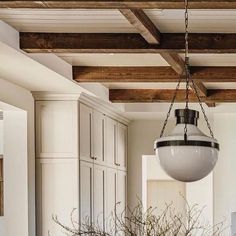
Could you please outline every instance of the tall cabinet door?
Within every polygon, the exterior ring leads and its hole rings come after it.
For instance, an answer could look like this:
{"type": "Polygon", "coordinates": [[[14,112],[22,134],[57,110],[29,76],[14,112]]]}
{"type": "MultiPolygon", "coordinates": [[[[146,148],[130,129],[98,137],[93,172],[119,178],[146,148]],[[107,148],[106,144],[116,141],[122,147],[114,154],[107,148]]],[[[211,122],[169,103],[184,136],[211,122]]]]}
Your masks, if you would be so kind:
{"type": "Polygon", "coordinates": [[[89,107],[81,103],[80,104],[80,140],[80,159],[83,160],[91,162],[93,161],[92,156],[92,108],[89,107]]]}
{"type": "MultiPolygon", "coordinates": [[[[105,190],[106,172],[106,168],[102,166],[94,164],[94,171],[93,169],[94,177],[94,182],[93,187],[94,185],[93,194],[94,203],[93,216],[93,221],[95,224],[99,224],[100,227],[105,230],[105,190]]],[[[109,196],[106,195],[108,199],[109,196]]]]}
{"type": "Polygon", "coordinates": [[[108,117],[106,117],[106,137],[105,135],[106,143],[106,164],[110,167],[116,168],[116,140],[117,126],[117,122],[114,120],[108,117]]]}
{"type": "Polygon", "coordinates": [[[116,186],[117,170],[112,168],[107,168],[106,177],[106,197],[107,195],[106,202],[106,228],[107,232],[113,233],[114,228],[114,224],[112,225],[110,224],[115,222],[113,222],[112,217],[114,216],[116,204],[116,186]]]}
{"type": "MultiPolygon", "coordinates": [[[[79,164],[77,159],[37,159],[36,162],[36,181],[37,187],[36,192],[37,200],[36,198],[37,216],[37,236],[48,236],[48,231],[52,235],[62,236],[64,235],[61,231],[60,227],[55,224],[52,219],[52,215],[56,215],[65,225],[71,226],[70,217],[72,209],[74,208],[78,209],[79,205],[78,190],[78,168],[79,164]]],[[[77,213],[72,216],[76,217],[77,213]]]]}
{"type": "Polygon", "coordinates": [[[95,110],[93,110],[93,124],[92,128],[93,132],[93,155],[94,163],[99,164],[103,164],[105,163],[104,150],[104,141],[105,119],[105,115],[102,113],[95,110]]]}
{"type": "Polygon", "coordinates": [[[84,161],[80,161],[80,221],[83,222],[89,220],[91,224],[92,223],[93,217],[93,163],[89,163],[84,161]]]}
{"type": "Polygon", "coordinates": [[[125,212],[126,205],[127,191],[126,193],[127,178],[126,173],[127,172],[118,170],[117,172],[117,176],[116,187],[117,185],[116,193],[117,191],[116,198],[116,202],[120,204],[117,204],[116,211],[118,216],[122,214],[123,214],[124,210],[125,212]]]}
{"type": "Polygon", "coordinates": [[[127,134],[128,134],[127,130],[127,126],[124,125],[120,123],[118,123],[117,126],[117,163],[118,169],[126,170],[127,158],[127,134]]]}

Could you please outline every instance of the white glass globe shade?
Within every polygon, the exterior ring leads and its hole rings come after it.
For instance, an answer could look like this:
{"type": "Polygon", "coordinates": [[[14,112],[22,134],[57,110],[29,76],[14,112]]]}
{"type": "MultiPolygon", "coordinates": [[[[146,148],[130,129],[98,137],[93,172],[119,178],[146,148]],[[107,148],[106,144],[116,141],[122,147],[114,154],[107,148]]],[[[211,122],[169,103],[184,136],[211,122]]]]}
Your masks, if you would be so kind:
{"type": "Polygon", "coordinates": [[[187,124],[187,143],[185,143],[184,138],[184,128],[185,124],[177,124],[176,126],[170,135],[156,140],[155,143],[155,151],[158,158],[161,166],[166,173],[173,178],[180,181],[185,182],[191,182],[199,180],[203,178],[209,174],[213,169],[218,159],[218,150],[219,146],[216,140],[203,134],[195,125],[191,124],[187,124]]]}

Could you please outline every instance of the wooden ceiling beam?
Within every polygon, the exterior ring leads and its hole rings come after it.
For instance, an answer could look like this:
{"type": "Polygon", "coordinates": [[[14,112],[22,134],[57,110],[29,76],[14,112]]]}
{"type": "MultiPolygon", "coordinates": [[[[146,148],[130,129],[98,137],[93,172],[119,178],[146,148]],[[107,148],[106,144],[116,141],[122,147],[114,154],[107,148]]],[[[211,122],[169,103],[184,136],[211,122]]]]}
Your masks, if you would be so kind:
{"type": "MultiPolygon", "coordinates": [[[[179,80],[179,76],[170,66],[164,67],[93,67],[77,66],[73,66],[73,79],[79,82],[117,82],[161,82],[176,82],[179,80]]],[[[191,74],[196,84],[200,87],[201,93],[205,96],[207,92],[205,90],[198,82],[236,82],[236,67],[191,67],[191,74]]]]}
{"type": "MultiPolygon", "coordinates": [[[[161,35],[159,30],[144,12],[143,10],[122,9],[119,10],[136,29],[149,44],[160,44],[161,35]]],[[[173,69],[177,74],[182,75],[184,71],[184,67],[185,67],[183,59],[176,53],[168,52],[164,52],[160,54],[167,62],[173,69]]]]}
{"type": "MultiPolygon", "coordinates": [[[[196,82],[194,81],[195,86],[200,97],[207,97],[207,89],[204,84],[200,81],[196,81],[196,82]]],[[[194,88],[192,84],[191,87],[193,90],[194,92],[194,88]]]]}
{"type": "MultiPolygon", "coordinates": [[[[206,99],[208,92],[208,91],[204,84],[200,81],[194,81],[195,87],[192,84],[192,82],[190,86],[192,88],[193,92],[195,92],[195,88],[197,88],[196,89],[201,100],[203,99],[204,100],[206,99]]],[[[205,102],[205,104],[209,107],[215,107],[215,103],[205,102]]]]}
{"type": "Polygon", "coordinates": [[[177,53],[169,52],[162,52],[164,53],[160,53],[160,54],[172,68],[177,74],[182,75],[184,71],[185,67],[184,61],[183,60],[177,53]]]}
{"type": "MultiPolygon", "coordinates": [[[[82,8],[91,9],[125,9],[130,8],[135,9],[139,8],[140,9],[184,9],[184,4],[183,0],[121,0],[75,0],[43,0],[39,1],[25,0],[17,0],[13,1],[9,0],[4,0],[0,2],[0,8],[40,8],[45,9],[49,8],[50,9],[54,8],[59,9],[78,9],[82,8]]],[[[236,9],[236,4],[235,0],[189,0],[189,8],[192,9],[236,9]]]]}
{"type": "Polygon", "coordinates": [[[161,35],[159,31],[153,23],[149,18],[144,12],[143,10],[135,9],[120,9],[120,11],[130,23],[132,25],[136,28],[136,29],[149,44],[160,44],[160,41],[161,35]]]}
{"type": "MultiPolygon", "coordinates": [[[[111,102],[118,103],[138,103],[143,102],[141,103],[150,102],[148,103],[155,102],[169,102],[172,100],[175,90],[167,89],[109,89],[109,98],[111,102]]],[[[228,90],[220,89],[214,90],[208,90],[208,96],[202,99],[203,102],[211,104],[214,103],[221,103],[236,102],[236,89],[226,89],[228,90]]],[[[178,90],[175,102],[185,102],[185,90],[178,90]]],[[[189,102],[198,102],[198,101],[193,91],[190,91],[189,98],[189,102]]]]}
{"type": "MultiPolygon", "coordinates": [[[[20,48],[27,52],[36,52],[38,53],[43,52],[66,53],[167,53],[183,53],[185,49],[184,33],[167,33],[161,34],[161,44],[149,44],[140,34],[132,33],[28,33],[22,32],[20,35],[20,48]]],[[[217,34],[213,33],[211,34],[203,33],[194,33],[189,35],[189,53],[236,53],[236,34],[217,34]]]]}

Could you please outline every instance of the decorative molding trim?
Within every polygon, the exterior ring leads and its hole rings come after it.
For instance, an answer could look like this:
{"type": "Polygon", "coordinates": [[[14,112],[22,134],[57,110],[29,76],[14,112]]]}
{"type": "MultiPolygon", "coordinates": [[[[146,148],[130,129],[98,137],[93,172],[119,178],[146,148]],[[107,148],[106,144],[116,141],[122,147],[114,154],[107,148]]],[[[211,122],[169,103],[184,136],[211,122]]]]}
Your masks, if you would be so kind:
{"type": "Polygon", "coordinates": [[[78,101],[81,94],[82,93],[64,93],[46,92],[32,92],[33,98],[34,96],[35,101],[48,101],[48,100],[52,101],[56,100],[55,101],[59,100],[64,101],[78,101]]]}
{"type": "Polygon", "coordinates": [[[114,107],[111,106],[108,102],[104,101],[101,100],[96,97],[93,97],[88,95],[84,93],[81,93],[79,100],[80,101],[87,105],[91,106],[92,108],[101,112],[104,112],[105,115],[109,116],[114,119],[120,122],[125,124],[125,125],[129,124],[130,120],[127,118],[121,115],[117,112],[115,111],[114,107]]]}
{"type": "Polygon", "coordinates": [[[3,120],[3,113],[4,112],[0,111],[0,120],[3,120]]]}
{"type": "Polygon", "coordinates": [[[88,95],[82,92],[83,93],[63,93],[43,92],[32,92],[33,98],[34,96],[35,101],[48,101],[46,100],[53,101],[79,101],[87,105],[88,105],[94,109],[99,110],[99,111],[124,124],[127,125],[129,124],[130,120],[117,112],[113,106],[108,102],[102,100],[97,97],[94,97],[90,95],[88,95]]]}

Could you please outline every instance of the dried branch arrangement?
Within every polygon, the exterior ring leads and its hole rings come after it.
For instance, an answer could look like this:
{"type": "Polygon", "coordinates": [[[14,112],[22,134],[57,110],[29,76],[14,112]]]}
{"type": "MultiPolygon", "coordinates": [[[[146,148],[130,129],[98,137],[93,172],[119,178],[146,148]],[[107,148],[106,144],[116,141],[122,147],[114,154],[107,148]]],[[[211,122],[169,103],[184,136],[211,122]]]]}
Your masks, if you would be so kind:
{"type": "Polygon", "coordinates": [[[185,216],[175,211],[173,204],[167,204],[164,210],[158,212],[158,209],[149,207],[145,212],[141,203],[140,203],[133,209],[126,208],[120,215],[115,211],[106,221],[106,226],[104,226],[100,223],[102,219],[97,219],[96,223],[91,223],[90,219],[86,217],[81,224],[75,220],[74,211],[71,214],[71,227],[66,226],[59,220],[57,216],[53,216],[54,221],[62,230],[67,236],[84,236],[88,235],[99,236],[112,236],[116,235],[137,236],[193,236],[197,235],[206,236],[220,236],[226,229],[224,221],[212,226],[208,222],[202,215],[204,208],[200,208],[197,204],[192,206],[186,203],[186,209],[185,216]]]}

